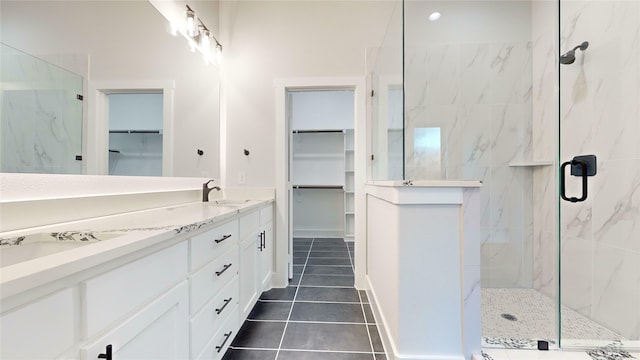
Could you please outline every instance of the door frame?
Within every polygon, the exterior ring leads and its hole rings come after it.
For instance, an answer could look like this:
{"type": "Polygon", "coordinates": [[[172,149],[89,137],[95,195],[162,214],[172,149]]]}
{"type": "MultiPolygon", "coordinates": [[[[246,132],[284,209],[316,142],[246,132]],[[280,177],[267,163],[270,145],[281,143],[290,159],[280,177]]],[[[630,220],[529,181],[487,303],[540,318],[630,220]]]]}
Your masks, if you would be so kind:
{"type": "Polygon", "coordinates": [[[163,93],[163,125],[162,176],[172,176],[173,172],[173,117],[174,107],[173,103],[175,86],[175,82],[170,80],[163,81],[147,80],[139,81],[115,80],[113,81],[89,81],[87,95],[87,113],[84,117],[83,126],[86,130],[83,134],[83,174],[108,175],[109,157],[109,104],[108,95],[122,93],[163,93]]]}
{"type": "Polygon", "coordinates": [[[300,90],[335,90],[348,89],[354,91],[354,180],[355,186],[355,252],[354,256],[355,274],[355,286],[359,289],[366,288],[365,272],[366,268],[366,232],[365,215],[366,207],[364,191],[366,168],[366,147],[367,143],[366,128],[366,77],[328,77],[326,78],[280,78],[274,80],[275,100],[275,141],[276,207],[275,227],[276,259],[274,279],[274,285],[278,287],[286,287],[293,272],[292,227],[290,222],[291,186],[289,179],[289,140],[290,136],[287,106],[287,91],[291,89],[300,90]]]}

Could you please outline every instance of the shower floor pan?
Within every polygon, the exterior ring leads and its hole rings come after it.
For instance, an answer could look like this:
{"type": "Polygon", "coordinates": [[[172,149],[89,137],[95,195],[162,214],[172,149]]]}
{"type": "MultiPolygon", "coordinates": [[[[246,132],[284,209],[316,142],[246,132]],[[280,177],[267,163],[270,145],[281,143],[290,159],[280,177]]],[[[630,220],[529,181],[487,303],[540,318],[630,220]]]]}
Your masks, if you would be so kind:
{"type": "MultiPolygon", "coordinates": [[[[537,340],[547,340],[553,348],[557,337],[557,316],[556,304],[552,299],[537,291],[531,289],[482,288],[482,321],[483,347],[518,348],[537,348],[537,340]]],[[[621,345],[626,341],[622,336],[591,320],[575,311],[563,306],[562,313],[562,346],[592,346],[621,345]]]]}

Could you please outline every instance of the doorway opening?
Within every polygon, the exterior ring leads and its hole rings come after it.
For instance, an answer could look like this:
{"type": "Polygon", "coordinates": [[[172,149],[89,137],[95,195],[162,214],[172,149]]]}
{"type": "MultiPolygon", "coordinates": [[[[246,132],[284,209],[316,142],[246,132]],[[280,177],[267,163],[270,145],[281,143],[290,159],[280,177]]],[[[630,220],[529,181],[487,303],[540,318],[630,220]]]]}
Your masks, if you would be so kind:
{"type": "Polygon", "coordinates": [[[108,95],[109,108],[109,175],[162,176],[163,140],[163,92],[151,92],[149,93],[113,93],[108,95]]]}
{"type": "Polygon", "coordinates": [[[87,130],[83,135],[83,143],[87,146],[82,150],[88,159],[82,173],[102,175],[138,175],[173,176],[173,99],[175,85],[173,81],[95,81],[88,84],[87,99],[88,111],[84,125],[87,130]],[[140,167],[134,171],[130,169],[140,167]]]}

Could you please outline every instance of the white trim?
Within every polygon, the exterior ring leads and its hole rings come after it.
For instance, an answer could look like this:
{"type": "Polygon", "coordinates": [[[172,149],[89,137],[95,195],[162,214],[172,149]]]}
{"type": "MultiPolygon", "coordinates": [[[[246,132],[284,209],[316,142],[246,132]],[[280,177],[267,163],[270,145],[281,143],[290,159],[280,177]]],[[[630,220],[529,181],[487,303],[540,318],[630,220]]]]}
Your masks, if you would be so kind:
{"type": "Polygon", "coordinates": [[[276,194],[276,264],[274,278],[274,286],[281,287],[286,286],[288,278],[288,262],[292,264],[292,253],[287,252],[290,246],[288,237],[290,226],[288,218],[288,208],[289,200],[288,195],[289,183],[287,178],[288,170],[288,156],[287,141],[288,135],[286,113],[286,93],[288,89],[305,90],[319,90],[354,89],[354,146],[355,216],[355,239],[356,243],[354,256],[355,266],[355,284],[358,289],[366,288],[365,274],[366,264],[366,232],[365,215],[366,207],[364,191],[366,160],[366,84],[365,77],[329,77],[327,78],[285,78],[275,79],[273,84],[275,93],[275,152],[276,194]]]}
{"type": "Polygon", "coordinates": [[[175,82],[171,80],[135,80],[93,81],[89,80],[87,95],[87,118],[84,124],[86,130],[83,146],[85,150],[84,161],[85,174],[108,175],[108,94],[121,93],[138,93],[163,92],[163,176],[172,176],[173,172],[173,119],[175,82]]]}

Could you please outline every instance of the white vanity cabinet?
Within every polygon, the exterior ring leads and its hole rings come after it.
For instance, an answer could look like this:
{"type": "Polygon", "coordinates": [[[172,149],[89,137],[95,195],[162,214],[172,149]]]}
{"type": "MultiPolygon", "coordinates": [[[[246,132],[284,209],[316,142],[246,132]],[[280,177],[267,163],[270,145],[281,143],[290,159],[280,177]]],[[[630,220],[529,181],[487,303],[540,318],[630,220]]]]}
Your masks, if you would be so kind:
{"type": "Polygon", "coordinates": [[[190,292],[190,359],[216,359],[223,354],[230,343],[230,339],[237,333],[238,327],[237,321],[230,323],[227,319],[232,318],[238,320],[239,282],[238,219],[234,219],[220,225],[215,228],[191,238],[191,272],[189,276],[190,292]],[[221,332],[230,335],[222,339],[218,336],[221,332]]]}
{"type": "Polygon", "coordinates": [[[274,252],[273,245],[273,205],[269,204],[259,209],[249,213],[241,215],[239,220],[241,241],[240,246],[240,320],[242,321],[246,318],[253,307],[262,291],[269,289],[271,285],[274,252]]]}
{"type": "Polygon", "coordinates": [[[213,224],[194,231],[174,235],[131,253],[75,272],[71,275],[7,298],[3,298],[0,309],[0,359],[207,359],[220,360],[236,335],[242,322],[255,303],[260,292],[270,287],[273,264],[273,205],[269,204],[226,216],[213,224]]]}

